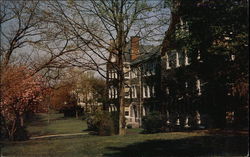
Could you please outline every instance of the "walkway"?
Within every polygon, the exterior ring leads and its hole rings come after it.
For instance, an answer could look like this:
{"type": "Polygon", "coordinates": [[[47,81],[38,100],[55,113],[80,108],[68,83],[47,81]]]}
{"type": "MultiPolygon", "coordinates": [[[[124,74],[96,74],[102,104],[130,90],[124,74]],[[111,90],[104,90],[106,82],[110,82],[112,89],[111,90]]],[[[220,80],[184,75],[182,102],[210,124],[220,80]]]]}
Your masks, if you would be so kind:
{"type": "Polygon", "coordinates": [[[47,138],[60,137],[75,136],[84,135],[88,135],[88,133],[86,132],[82,133],[77,133],[67,134],[63,134],[49,135],[40,136],[30,137],[30,140],[41,139],[47,138]]]}

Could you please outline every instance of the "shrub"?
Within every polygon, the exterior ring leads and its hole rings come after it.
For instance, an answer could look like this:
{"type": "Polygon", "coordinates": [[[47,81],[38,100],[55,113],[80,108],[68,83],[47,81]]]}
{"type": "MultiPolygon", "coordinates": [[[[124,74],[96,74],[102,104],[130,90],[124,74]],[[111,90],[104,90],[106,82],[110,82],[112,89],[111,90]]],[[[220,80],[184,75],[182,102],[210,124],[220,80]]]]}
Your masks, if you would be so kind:
{"type": "Polygon", "coordinates": [[[98,135],[105,136],[113,135],[115,130],[114,129],[114,122],[109,112],[101,111],[99,111],[89,115],[87,119],[87,122],[88,130],[93,131],[98,133],[98,135]]]}
{"type": "Polygon", "coordinates": [[[129,123],[127,126],[128,129],[131,129],[132,127],[131,123],[130,125],[129,123]]]}
{"type": "Polygon", "coordinates": [[[142,132],[147,133],[153,133],[162,132],[164,129],[164,123],[165,121],[163,116],[161,116],[161,114],[157,112],[154,112],[150,113],[142,118],[142,128],[145,130],[142,132]]]}

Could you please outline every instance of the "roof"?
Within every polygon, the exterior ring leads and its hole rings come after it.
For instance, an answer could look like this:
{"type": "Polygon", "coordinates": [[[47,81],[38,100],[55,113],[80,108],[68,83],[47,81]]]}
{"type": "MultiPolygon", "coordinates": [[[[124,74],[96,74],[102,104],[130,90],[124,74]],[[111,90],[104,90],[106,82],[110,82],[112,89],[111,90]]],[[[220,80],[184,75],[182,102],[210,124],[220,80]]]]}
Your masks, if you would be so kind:
{"type": "Polygon", "coordinates": [[[140,51],[140,56],[136,59],[132,61],[131,60],[131,64],[137,64],[141,62],[149,60],[154,58],[160,56],[160,46],[146,45],[142,45],[141,47],[140,45],[139,53],[140,51]]]}

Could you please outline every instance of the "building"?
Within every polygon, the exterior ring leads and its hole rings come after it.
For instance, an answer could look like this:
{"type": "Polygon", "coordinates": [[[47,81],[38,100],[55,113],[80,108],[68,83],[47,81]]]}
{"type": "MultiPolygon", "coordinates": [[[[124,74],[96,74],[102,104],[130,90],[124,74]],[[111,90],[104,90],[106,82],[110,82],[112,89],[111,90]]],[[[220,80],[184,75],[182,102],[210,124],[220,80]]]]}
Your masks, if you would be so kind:
{"type": "MultiPolygon", "coordinates": [[[[126,50],[124,57],[124,66],[125,92],[125,113],[126,121],[127,125],[130,124],[134,127],[140,126],[142,117],[147,113],[157,109],[161,106],[160,103],[160,86],[159,81],[157,82],[154,80],[160,80],[160,46],[144,45],[139,45],[140,38],[136,36],[131,38],[130,43],[126,50]]],[[[116,112],[118,105],[118,77],[116,69],[116,63],[117,59],[114,54],[111,53],[109,58],[110,62],[107,65],[107,73],[108,103],[108,110],[111,112],[116,112]]]]}
{"type": "MultiPolygon", "coordinates": [[[[142,117],[148,113],[153,111],[157,111],[167,116],[167,120],[166,123],[173,126],[177,126],[185,128],[194,127],[202,128],[211,124],[214,118],[213,115],[215,108],[219,110],[219,108],[211,105],[212,104],[211,95],[214,91],[208,90],[208,84],[211,88],[211,84],[206,77],[207,73],[204,69],[204,59],[201,55],[199,49],[191,55],[190,54],[185,46],[180,46],[176,41],[184,37],[188,37],[189,33],[188,23],[182,20],[181,17],[176,17],[172,23],[173,30],[168,30],[166,38],[164,42],[167,42],[167,48],[149,45],[139,45],[139,37],[132,37],[129,45],[126,49],[124,57],[124,77],[126,85],[125,90],[125,111],[126,123],[136,127],[140,126],[141,124],[142,117]]],[[[117,73],[114,66],[116,61],[115,55],[110,54],[110,63],[107,63],[107,73],[108,101],[108,107],[110,112],[114,112],[117,111],[118,103],[118,93],[117,89],[118,85],[117,73]]],[[[234,55],[228,56],[220,56],[210,56],[215,60],[223,62],[232,62],[236,59],[234,55]]],[[[223,113],[233,115],[233,112],[223,106],[226,105],[226,101],[219,105],[223,111],[216,115],[223,113]],[[224,112],[224,109],[228,110],[224,112]]],[[[222,91],[222,97],[226,94],[222,91]]],[[[221,99],[218,94],[218,99],[221,99]]]]}

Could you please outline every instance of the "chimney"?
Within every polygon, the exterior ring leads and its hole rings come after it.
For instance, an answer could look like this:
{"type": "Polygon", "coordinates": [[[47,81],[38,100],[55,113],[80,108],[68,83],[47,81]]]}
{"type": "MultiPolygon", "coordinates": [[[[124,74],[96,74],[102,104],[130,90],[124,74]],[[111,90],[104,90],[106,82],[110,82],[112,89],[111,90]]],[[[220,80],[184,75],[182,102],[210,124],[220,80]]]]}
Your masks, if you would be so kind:
{"type": "Polygon", "coordinates": [[[139,55],[139,43],[140,37],[138,36],[135,36],[131,37],[131,60],[135,60],[139,55]]]}

